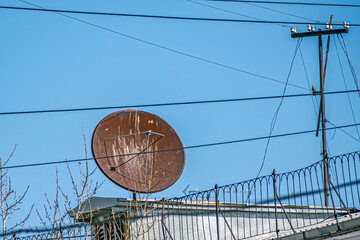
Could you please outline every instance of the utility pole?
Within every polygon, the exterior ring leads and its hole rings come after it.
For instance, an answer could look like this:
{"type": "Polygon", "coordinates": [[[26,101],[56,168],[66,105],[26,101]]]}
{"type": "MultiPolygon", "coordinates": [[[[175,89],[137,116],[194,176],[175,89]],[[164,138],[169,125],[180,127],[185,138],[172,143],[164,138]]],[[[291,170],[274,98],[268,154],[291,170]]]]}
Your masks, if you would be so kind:
{"type": "Polygon", "coordinates": [[[349,24],[344,21],[343,29],[336,29],[332,30],[332,14],[330,17],[330,24],[326,24],[326,30],[317,29],[319,30],[315,32],[314,26],[308,25],[308,32],[300,33],[296,33],[296,28],[291,28],[291,38],[298,38],[318,36],[319,63],[320,83],[320,91],[316,91],[314,85],[312,90],[314,95],[321,95],[320,102],[319,111],[317,123],[317,127],[316,136],[318,136],[320,124],[321,121],[322,137],[322,150],[324,173],[324,196],[325,206],[329,206],[329,199],[328,201],[329,192],[328,190],[330,185],[329,166],[328,155],[327,151],[326,128],[325,105],[325,97],[324,93],[325,85],[325,80],[327,64],[329,48],[330,40],[330,35],[344,33],[348,33],[349,29],[349,24]],[[325,64],[323,60],[323,55],[322,38],[323,35],[328,35],[326,52],[325,59],[325,64]]]}

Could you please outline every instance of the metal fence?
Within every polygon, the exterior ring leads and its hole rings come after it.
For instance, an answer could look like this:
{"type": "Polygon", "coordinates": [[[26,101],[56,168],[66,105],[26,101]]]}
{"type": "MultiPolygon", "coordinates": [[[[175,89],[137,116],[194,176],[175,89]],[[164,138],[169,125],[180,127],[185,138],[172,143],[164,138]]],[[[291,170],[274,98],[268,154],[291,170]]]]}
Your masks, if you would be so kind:
{"type": "MultiPolygon", "coordinates": [[[[329,159],[330,180],[327,193],[324,193],[324,163],[320,161],[302,169],[285,173],[269,175],[250,180],[218,187],[208,190],[180,197],[156,201],[145,198],[134,200],[129,200],[127,208],[112,214],[109,218],[101,221],[96,221],[90,226],[92,234],[95,239],[217,239],[276,238],[279,233],[296,232],[301,228],[337,218],[360,209],[360,190],[358,173],[360,173],[360,151],[335,157],[329,159]],[[325,194],[328,194],[329,206],[325,204],[325,194]]],[[[21,239],[48,239],[46,238],[29,238],[18,238],[21,239]]],[[[86,238],[85,236],[71,235],[81,238],[86,238]]]]}
{"type": "Polygon", "coordinates": [[[39,228],[37,229],[27,229],[18,233],[8,234],[7,239],[29,240],[37,240],[60,239],[91,239],[94,235],[95,232],[92,230],[92,226],[88,224],[76,224],[72,225],[68,225],[63,227],[58,227],[50,229],[39,228]],[[26,236],[16,236],[20,234],[26,236]]]}

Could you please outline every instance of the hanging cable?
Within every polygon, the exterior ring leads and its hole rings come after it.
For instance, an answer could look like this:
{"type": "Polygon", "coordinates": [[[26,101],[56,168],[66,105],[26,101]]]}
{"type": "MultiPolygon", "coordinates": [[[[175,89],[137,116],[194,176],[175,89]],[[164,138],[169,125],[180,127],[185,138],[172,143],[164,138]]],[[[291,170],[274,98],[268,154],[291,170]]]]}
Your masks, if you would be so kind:
{"type": "Polygon", "coordinates": [[[250,0],[206,0],[209,1],[213,1],[228,2],[247,3],[254,3],[269,4],[273,4],[292,5],[296,5],[315,6],[321,6],[340,7],[360,7],[360,5],[354,4],[341,4],[333,3],[335,4],[329,3],[319,3],[301,2],[292,2],[286,1],[281,2],[277,1],[268,1],[250,0]]]}
{"type": "MultiPolygon", "coordinates": [[[[127,38],[143,43],[149,45],[165,50],[181,55],[195,59],[212,64],[218,66],[239,72],[246,74],[264,79],[275,82],[283,84],[285,84],[284,82],[279,80],[264,76],[237,68],[213,61],[190,54],[179,51],[165,46],[161,45],[148,41],[126,34],[113,30],[109,28],[105,27],[92,23],[64,14],[60,12],[53,11],[54,13],[67,18],[98,28],[103,30],[108,31],[127,38]]],[[[20,1],[27,4],[43,9],[45,9],[40,6],[23,0],[18,0],[20,1]]],[[[291,85],[291,86],[302,89],[306,89],[306,88],[292,84],[291,85]]]]}
{"type": "Polygon", "coordinates": [[[279,113],[281,107],[285,98],[284,98],[287,87],[289,81],[293,66],[295,58],[297,54],[297,52],[302,42],[302,38],[299,38],[297,42],[294,54],[291,62],[290,67],[286,81],[286,83],[283,90],[282,97],[278,106],[275,112],[270,125],[269,137],[267,140],[267,141],[263,157],[262,161],[261,166],[256,176],[257,179],[259,175],[260,175],[265,163],[267,153],[271,138],[271,136],[274,130],[279,113]]]}
{"type": "MultiPolygon", "coordinates": [[[[288,133],[269,136],[251,138],[235,140],[221,142],[211,143],[196,145],[188,146],[181,148],[166,149],[154,151],[143,152],[139,153],[123,154],[119,155],[102,157],[97,159],[109,158],[129,156],[144,154],[158,153],[162,152],[175,151],[185,149],[192,149],[217,146],[245,142],[264,140],[270,138],[276,138],[285,137],[304,134],[313,133],[317,130],[307,130],[305,131],[288,133]]],[[[31,167],[51,165],[57,164],[72,163],[76,162],[80,163],[84,161],[93,160],[95,158],[79,158],[81,159],[76,159],[50,162],[36,163],[24,164],[20,165],[8,166],[3,167],[3,169],[14,169],[18,168],[31,167]]],[[[349,124],[351,125],[346,125],[329,128],[326,130],[333,130],[341,128],[347,128],[356,126],[360,125],[360,124],[349,124]]]]}
{"type": "MultiPolygon", "coordinates": [[[[183,20],[200,21],[205,21],[228,22],[248,23],[269,24],[287,24],[292,26],[295,25],[326,25],[326,23],[322,23],[317,21],[311,22],[282,21],[268,20],[255,20],[233,19],[209,18],[188,17],[174,16],[151,15],[141,14],[113,13],[115,12],[102,12],[86,11],[70,10],[52,9],[44,8],[29,2],[22,0],[17,0],[36,7],[38,8],[17,7],[13,6],[0,6],[0,9],[15,10],[29,11],[46,12],[60,13],[75,14],[98,15],[107,16],[130,17],[150,18],[161,19],[183,20]]],[[[359,27],[360,24],[356,23],[352,23],[351,26],[354,27],[359,27]]],[[[342,23],[333,23],[332,26],[342,26],[342,23]]],[[[244,14],[243,16],[250,18],[252,18],[244,14]]]]}
{"type": "Polygon", "coordinates": [[[248,15],[242,14],[235,12],[220,8],[212,6],[207,4],[201,3],[197,1],[189,0],[186,1],[202,6],[207,7],[213,9],[214,9],[228,13],[244,17],[254,20],[258,20],[262,21],[262,19],[256,18],[248,15]]]}
{"type": "MultiPolygon", "coordinates": [[[[348,62],[350,69],[351,72],[354,80],[354,84],[355,84],[357,90],[359,90],[359,87],[357,79],[356,73],[354,69],[349,56],[348,53],[344,38],[343,37],[341,33],[340,36],[342,40],[342,43],[340,40],[339,35],[337,35],[340,45],[342,48],[342,49],[344,52],[348,62]]],[[[359,92],[359,96],[360,98],[360,94],[359,92]]]]}
{"type": "MultiPolygon", "coordinates": [[[[105,16],[128,17],[153,18],[164,19],[181,20],[204,21],[227,22],[251,23],[270,24],[287,24],[292,26],[295,25],[308,25],[306,24],[315,25],[325,25],[327,24],[308,18],[306,18],[292,14],[286,13],[274,9],[268,8],[265,9],[288,15],[306,20],[313,21],[311,22],[282,21],[267,20],[263,20],[256,18],[243,14],[233,12],[201,3],[189,0],[188,1],[198,4],[234,14],[252,19],[253,20],[235,19],[209,18],[188,17],[174,16],[151,15],[145,14],[116,13],[112,12],[104,12],[84,11],[74,10],[52,9],[44,8],[26,1],[18,0],[24,3],[32,5],[38,8],[19,7],[11,6],[0,6],[0,9],[29,11],[62,13],[77,14],[96,15],[105,16]]],[[[333,23],[332,26],[342,26],[342,23],[333,23]]],[[[359,27],[360,24],[354,23],[350,25],[354,27],[359,27]]],[[[291,26],[282,25],[285,27],[289,27],[291,26]]],[[[258,7],[265,8],[265,7],[258,6],[258,7]]]]}
{"type": "MultiPolygon", "coordinates": [[[[336,128],[338,129],[353,139],[358,142],[360,142],[360,140],[355,137],[343,129],[341,128],[336,128]]],[[[327,119],[327,122],[334,127],[337,127],[337,125],[336,125],[327,119]]],[[[360,124],[355,123],[355,127],[358,128],[358,124],[359,126],[360,124]]]]}
{"type": "MultiPolygon", "coordinates": [[[[302,62],[302,63],[304,70],[307,82],[308,88],[310,93],[312,93],[312,92],[311,88],[312,89],[310,85],[310,82],[307,71],[304,59],[302,52],[301,47],[299,47],[300,54],[302,62]]],[[[314,101],[314,98],[311,98],[313,104],[315,115],[316,118],[317,116],[318,102],[316,97],[314,101]],[[315,103],[316,100],[316,105],[315,103]]]]}
{"type": "MultiPolygon", "coordinates": [[[[334,41],[335,45],[335,47],[339,64],[341,71],[342,76],[344,84],[346,90],[348,89],[345,78],[344,72],[340,58],[336,41],[334,41]]],[[[347,96],[351,111],[354,122],[354,123],[358,123],[357,122],[354,111],[353,107],[349,94],[347,94],[347,96]]],[[[360,139],[360,135],[358,127],[356,127],[357,134],[358,136],[359,141],[360,139]]]]}
{"type": "MultiPolygon", "coordinates": [[[[249,18],[255,20],[260,21],[264,21],[264,20],[257,18],[246,15],[231,11],[225,9],[212,6],[207,4],[201,3],[197,1],[190,0],[186,0],[189,2],[200,5],[206,7],[218,10],[224,12],[232,14],[249,18]]],[[[289,25],[285,25],[280,23],[274,23],[274,24],[283,27],[290,28],[293,27],[289,25]]]]}
{"type": "Polygon", "coordinates": [[[305,20],[312,21],[318,23],[322,24],[321,23],[320,21],[319,23],[319,21],[304,17],[288,13],[274,9],[266,7],[251,3],[246,3],[246,4],[256,7],[264,9],[275,12],[289,16],[305,20]]]}
{"type": "MultiPolygon", "coordinates": [[[[160,107],[169,106],[188,105],[201,104],[222,103],[243,101],[266,100],[281,98],[293,98],[298,97],[313,96],[313,93],[307,93],[305,94],[294,94],[282,96],[283,95],[273,96],[254,97],[244,98],[227,99],[209,100],[192,101],[184,102],[157,103],[151,104],[125,105],[119,106],[90,107],[86,108],[80,108],[58,109],[36,110],[22,111],[18,111],[0,112],[0,116],[3,115],[15,115],[32,114],[55,113],[67,112],[88,111],[100,110],[121,109],[143,108],[152,107],[160,107]]],[[[323,93],[326,95],[332,95],[348,93],[356,93],[360,92],[360,90],[351,90],[347,91],[339,91],[329,92],[323,93]]]]}
{"type": "MultiPolygon", "coordinates": [[[[267,154],[268,149],[272,135],[273,131],[275,127],[278,115],[284,99],[284,97],[282,97],[278,106],[275,112],[270,125],[270,130],[269,135],[267,139],[266,145],[263,156],[262,162],[258,172],[255,178],[256,179],[258,178],[261,173],[262,169],[263,169],[267,154]]],[[[286,81],[285,87],[284,87],[283,91],[282,96],[285,96],[286,88],[287,88],[287,84],[289,80],[295,58],[299,47],[300,47],[303,38],[299,38],[296,45],[294,55],[291,62],[290,67],[286,81]]],[[[249,192],[248,190],[248,195],[245,202],[249,202],[252,191],[255,185],[255,182],[250,188],[249,192]]]]}

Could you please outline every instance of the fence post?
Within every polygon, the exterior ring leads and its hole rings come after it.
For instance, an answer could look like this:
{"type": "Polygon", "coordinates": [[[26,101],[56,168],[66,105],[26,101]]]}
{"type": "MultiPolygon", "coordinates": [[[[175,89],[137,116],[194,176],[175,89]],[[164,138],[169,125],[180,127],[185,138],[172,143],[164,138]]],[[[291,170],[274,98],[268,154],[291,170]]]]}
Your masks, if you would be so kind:
{"type": "Polygon", "coordinates": [[[273,169],[273,174],[272,172],[273,177],[273,181],[274,197],[274,203],[275,211],[276,227],[276,231],[277,239],[279,239],[279,236],[278,221],[277,204],[277,199],[276,182],[276,176],[275,169],[273,169]]]}
{"type": "Polygon", "coordinates": [[[218,194],[219,196],[218,192],[219,194],[218,190],[218,186],[216,183],[215,188],[215,196],[216,212],[216,216],[217,232],[217,239],[220,240],[219,227],[219,205],[218,194]]]}
{"type": "Polygon", "coordinates": [[[166,233],[167,232],[171,240],[173,240],[173,238],[170,232],[166,226],[165,223],[165,209],[164,211],[165,198],[162,198],[162,215],[161,220],[162,228],[164,239],[167,239],[166,234],[166,233]],[[166,230],[166,232],[164,231],[166,230]]]}
{"type": "Polygon", "coordinates": [[[164,226],[164,214],[165,216],[164,212],[164,208],[165,198],[162,198],[162,214],[161,218],[162,230],[164,238],[165,240],[166,238],[166,236],[164,226]]]}

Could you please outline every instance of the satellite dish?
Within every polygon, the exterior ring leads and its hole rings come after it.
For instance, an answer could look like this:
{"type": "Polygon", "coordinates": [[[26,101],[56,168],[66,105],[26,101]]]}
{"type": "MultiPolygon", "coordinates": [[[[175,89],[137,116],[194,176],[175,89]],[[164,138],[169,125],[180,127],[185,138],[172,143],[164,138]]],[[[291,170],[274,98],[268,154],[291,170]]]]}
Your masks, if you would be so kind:
{"type": "Polygon", "coordinates": [[[98,123],[93,133],[92,140],[92,152],[96,163],[103,173],[112,181],[116,184],[128,190],[138,193],[150,193],[162,191],[175,183],[179,178],[183,171],[185,163],[185,155],[181,141],[174,129],[164,120],[156,115],[144,111],[136,110],[124,110],[110,113],[98,123]],[[170,149],[176,150],[166,151],[170,149]]]}

